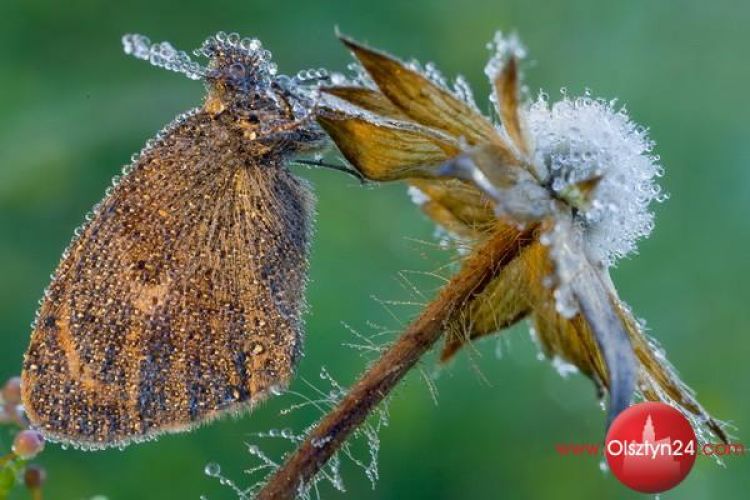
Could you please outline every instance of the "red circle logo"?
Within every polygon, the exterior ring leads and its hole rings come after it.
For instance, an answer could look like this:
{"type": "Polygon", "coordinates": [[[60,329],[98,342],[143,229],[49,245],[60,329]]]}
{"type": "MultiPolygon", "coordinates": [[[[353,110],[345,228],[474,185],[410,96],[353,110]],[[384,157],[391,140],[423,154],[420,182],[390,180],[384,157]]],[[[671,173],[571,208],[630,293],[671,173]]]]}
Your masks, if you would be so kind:
{"type": "Polygon", "coordinates": [[[642,493],[659,493],[673,488],[685,478],[693,467],[697,454],[697,443],[694,431],[688,420],[676,409],[664,403],[646,402],[631,406],[617,416],[610,427],[606,437],[606,458],[613,475],[628,487],[642,493]]]}

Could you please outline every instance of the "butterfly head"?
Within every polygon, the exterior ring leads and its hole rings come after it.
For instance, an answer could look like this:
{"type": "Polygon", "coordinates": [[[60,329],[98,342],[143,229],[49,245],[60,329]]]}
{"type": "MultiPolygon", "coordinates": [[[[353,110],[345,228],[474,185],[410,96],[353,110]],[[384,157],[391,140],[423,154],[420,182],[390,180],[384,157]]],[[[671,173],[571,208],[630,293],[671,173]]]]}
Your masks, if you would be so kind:
{"type": "Polygon", "coordinates": [[[206,39],[201,47],[195,51],[196,55],[204,56],[209,59],[209,64],[203,71],[203,78],[210,86],[217,87],[228,94],[236,94],[236,97],[252,97],[260,91],[265,91],[272,87],[277,74],[277,65],[273,62],[271,52],[263,48],[259,40],[252,38],[242,38],[236,33],[227,34],[220,32],[215,35],[206,39]]]}
{"type": "Polygon", "coordinates": [[[193,61],[186,52],[176,50],[169,42],[153,43],[143,35],[131,34],[123,36],[123,44],[125,52],[159,67],[184,74],[189,78],[206,82],[208,94],[204,108],[214,114],[229,113],[250,130],[250,134],[270,141],[281,140],[295,150],[318,149],[326,139],[313,118],[318,96],[318,86],[327,81],[327,73],[323,70],[303,71],[292,77],[278,74],[270,51],[266,50],[258,39],[241,37],[236,33],[219,32],[205,40],[200,48],[194,51],[195,55],[207,58],[209,62],[205,66],[193,61]]]}

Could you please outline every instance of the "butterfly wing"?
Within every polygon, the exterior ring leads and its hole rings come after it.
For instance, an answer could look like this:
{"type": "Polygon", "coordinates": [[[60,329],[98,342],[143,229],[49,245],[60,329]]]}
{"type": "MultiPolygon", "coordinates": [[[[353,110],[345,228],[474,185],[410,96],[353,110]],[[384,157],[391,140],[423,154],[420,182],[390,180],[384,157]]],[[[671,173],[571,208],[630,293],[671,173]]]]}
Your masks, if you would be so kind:
{"type": "Polygon", "coordinates": [[[91,448],[121,445],[163,433],[182,431],[228,411],[245,409],[288,383],[300,351],[312,195],[305,183],[293,176],[269,150],[260,151],[237,130],[201,111],[168,128],[141,156],[132,169],[94,211],[93,217],[63,256],[37,317],[23,369],[23,401],[31,422],[49,438],[91,448]]]}

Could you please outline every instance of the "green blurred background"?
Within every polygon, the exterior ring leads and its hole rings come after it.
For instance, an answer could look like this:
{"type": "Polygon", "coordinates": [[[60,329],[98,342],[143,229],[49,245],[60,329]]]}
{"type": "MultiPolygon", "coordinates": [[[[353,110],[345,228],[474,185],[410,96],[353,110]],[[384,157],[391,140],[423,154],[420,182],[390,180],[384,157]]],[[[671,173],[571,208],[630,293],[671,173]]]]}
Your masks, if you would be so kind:
{"type": "MultiPolygon", "coordinates": [[[[282,71],[292,73],[311,66],[342,70],[350,58],[334,37],[334,27],[404,57],[435,61],[448,75],[466,74],[482,104],[488,91],[482,70],[487,56],[485,45],[496,29],[517,30],[529,48],[532,62],[526,69],[527,84],[555,96],[563,85],[575,94],[590,86],[596,96],[619,97],[638,122],[649,126],[667,172],[662,182],[672,198],[658,208],[655,234],[640,246],[641,255],[621,263],[613,275],[622,295],[644,319],[708,410],[738,426],[738,440],[750,444],[748,294],[750,227],[750,153],[747,98],[750,3],[744,0],[651,2],[647,0],[550,2],[537,0],[324,2],[212,1],[1,0],[0,11],[0,379],[18,373],[37,301],[73,231],[132,153],[175,115],[200,103],[202,85],[123,55],[120,35],[136,31],[190,50],[219,29],[259,37],[273,53],[282,71]]],[[[345,466],[346,498],[631,498],[636,496],[599,468],[598,457],[561,458],[554,453],[554,443],[599,441],[605,422],[590,382],[577,374],[562,379],[547,361],[539,362],[525,325],[507,332],[500,344],[491,338],[440,371],[432,359],[424,361],[424,371],[437,376],[438,402],[435,406],[425,383],[413,374],[391,402],[391,424],[381,434],[380,481],[374,491],[360,470],[345,466]]],[[[322,386],[318,373],[323,364],[341,382],[349,385],[366,361],[342,343],[355,341],[343,322],[363,333],[373,333],[367,322],[399,328],[389,313],[373,298],[410,300],[396,276],[400,270],[433,271],[449,257],[432,247],[432,225],[411,205],[401,185],[363,189],[345,175],[300,169],[300,174],[313,180],[320,200],[309,295],[311,310],[301,376],[322,386]]],[[[281,418],[278,411],[296,400],[285,395],[240,420],[227,420],[193,432],[118,451],[87,453],[50,446],[38,460],[49,470],[48,499],[83,499],[99,494],[112,499],[233,498],[230,491],[202,473],[206,462],[216,462],[242,486],[248,483],[242,471],[255,463],[243,444],[252,432],[288,427],[299,429],[311,422],[311,412],[281,418]]],[[[750,456],[726,459],[726,469],[703,457],[685,482],[662,498],[746,498],[750,489],[750,456]]],[[[10,432],[0,428],[0,451],[9,449],[10,432]]],[[[439,282],[421,279],[420,289],[428,295],[439,282]]],[[[395,308],[403,322],[416,310],[395,308]]],[[[299,379],[293,388],[310,395],[312,391],[299,379]]],[[[324,497],[342,497],[324,487],[324,497]]]]}

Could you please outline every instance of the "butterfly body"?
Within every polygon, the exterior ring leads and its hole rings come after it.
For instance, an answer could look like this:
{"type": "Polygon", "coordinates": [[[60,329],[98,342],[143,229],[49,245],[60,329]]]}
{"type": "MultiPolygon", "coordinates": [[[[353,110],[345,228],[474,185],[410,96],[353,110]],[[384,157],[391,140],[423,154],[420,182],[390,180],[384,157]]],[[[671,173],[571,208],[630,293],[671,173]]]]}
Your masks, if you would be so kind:
{"type": "Polygon", "coordinates": [[[96,208],[61,260],[38,313],[23,370],[23,402],[32,424],[49,438],[87,448],[100,448],[144,440],[165,432],[182,431],[226,413],[242,411],[287,385],[300,354],[308,251],[314,200],[309,186],[285,167],[289,157],[300,150],[313,149],[321,136],[283,104],[285,96],[269,79],[264,87],[254,74],[251,86],[238,87],[221,72],[228,66],[220,57],[241,58],[218,40],[212,77],[205,106],[179,118],[147,145],[127,172],[96,208]]]}

